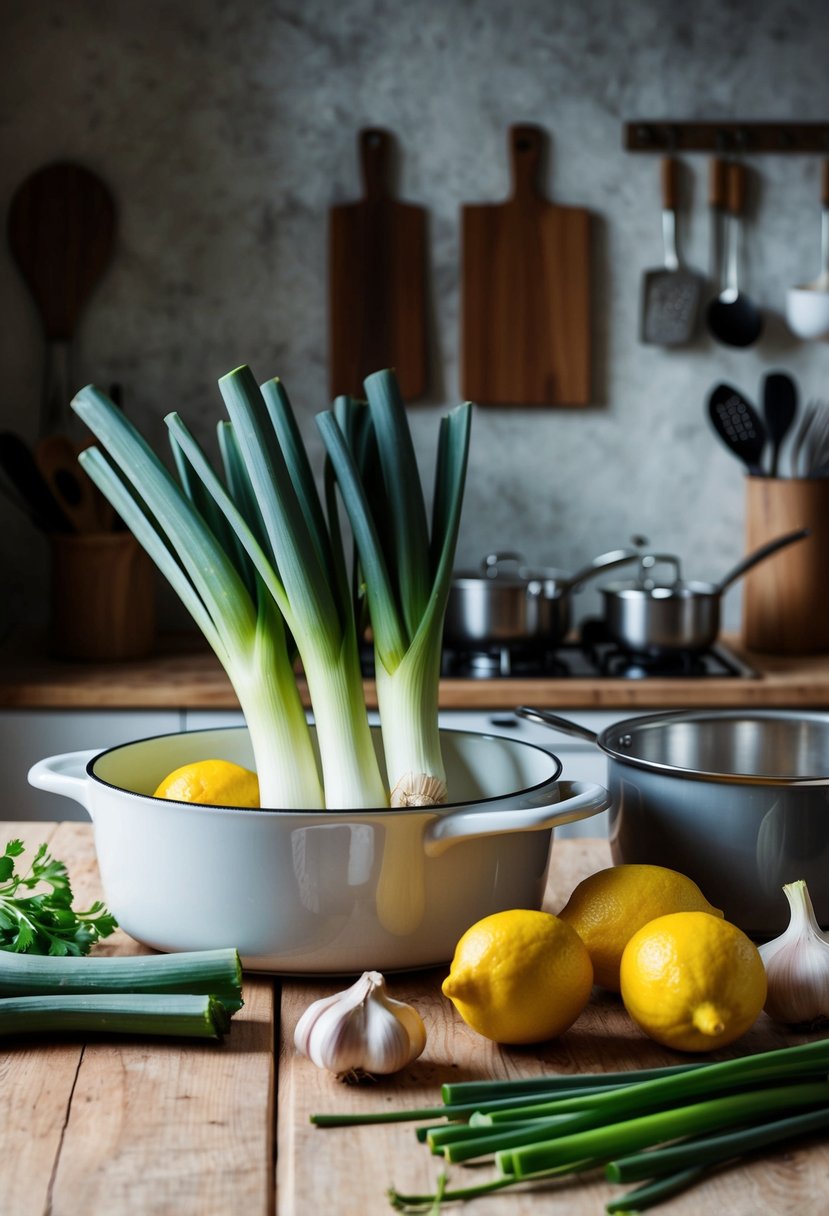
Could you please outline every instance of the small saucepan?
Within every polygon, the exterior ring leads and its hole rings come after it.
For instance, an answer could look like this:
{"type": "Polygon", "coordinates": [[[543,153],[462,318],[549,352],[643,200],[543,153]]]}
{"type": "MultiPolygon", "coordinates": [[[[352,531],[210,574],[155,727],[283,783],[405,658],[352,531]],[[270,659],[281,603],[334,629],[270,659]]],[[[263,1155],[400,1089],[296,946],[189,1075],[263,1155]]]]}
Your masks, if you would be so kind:
{"type": "Polygon", "coordinates": [[[482,647],[518,644],[545,647],[556,646],[570,629],[572,613],[571,593],[588,580],[603,571],[638,558],[639,550],[620,549],[601,554],[573,575],[547,566],[535,569],[526,566],[521,555],[511,551],[488,554],[477,571],[461,571],[454,576],[449,594],[443,635],[447,642],[458,647],[482,647]]]}
{"type": "Polygon", "coordinates": [[[617,582],[600,588],[604,604],[604,617],[608,632],[617,644],[637,653],[655,653],[705,650],[715,642],[720,632],[720,605],[724,592],[750,569],[782,549],[809,536],[809,529],[802,528],[768,542],[744,558],[718,583],[688,581],[681,579],[679,559],[671,555],[649,554],[640,557],[639,577],[635,580],[617,582]],[[670,564],[675,572],[673,582],[655,583],[650,573],[657,564],[670,564]]]}

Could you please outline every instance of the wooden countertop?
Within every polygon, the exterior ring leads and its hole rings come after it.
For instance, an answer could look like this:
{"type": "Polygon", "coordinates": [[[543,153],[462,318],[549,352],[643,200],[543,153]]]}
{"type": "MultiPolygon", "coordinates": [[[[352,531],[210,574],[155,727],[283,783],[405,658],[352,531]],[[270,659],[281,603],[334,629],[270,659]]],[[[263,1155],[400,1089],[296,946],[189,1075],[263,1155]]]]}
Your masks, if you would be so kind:
{"type": "MultiPolygon", "coordinates": [[[[41,709],[238,709],[237,699],[220,664],[197,635],[161,636],[150,658],[123,662],[71,662],[49,658],[42,635],[19,629],[0,647],[0,708],[41,709]]],[[[662,708],[754,706],[829,708],[829,655],[797,656],[770,656],[741,650],[737,639],[725,638],[726,644],[758,673],[758,678],[650,678],[646,680],[561,678],[444,679],[441,684],[440,703],[444,709],[501,709],[528,703],[541,706],[591,709],[639,707],[662,708]]],[[[368,706],[376,707],[374,684],[365,682],[368,706]]]]}
{"type": "MultiPolygon", "coordinates": [[[[0,1121],[0,1209],[16,1216],[167,1216],[205,1216],[233,1210],[249,1216],[305,1216],[321,1211],[344,1216],[387,1216],[386,1187],[431,1192],[441,1168],[406,1123],[322,1130],[309,1125],[310,1113],[437,1105],[442,1081],[566,1072],[636,1069],[675,1062],[678,1057],[645,1038],[632,1024],[615,996],[595,992],[590,1004],[566,1035],[539,1048],[501,1048],[470,1032],[438,990],[444,970],[388,977],[391,995],[414,1004],[426,1022],[429,1042],[422,1057],[394,1079],[357,1087],[344,1085],[296,1054],[291,1041],[297,1018],[312,1000],[343,987],[343,981],[283,981],[247,974],[244,1004],[223,1044],[73,1035],[50,1041],[33,1036],[3,1042],[1,1069],[4,1117],[0,1121]]],[[[829,1207],[829,1141],[811,1137],[746,1164],[729,1166],[657,1210],[671,1216],[713,1211],[723,1216],[815,1216],[829,1207]]],[[[610,1185],[598,1174],[586,1174],[535,1191],[519,1189],[468,1202],[456,1210],[468,1216],[593,1216],[626,1188],[610,1185]]],[[[5,823],[7,837],[20,836],[30,848],[47,839],[54,855],[66,862],[80,904],[100,894],[90,825],[5,823]]],[[[555,844],[545,907],[557,911],[577,881],[610,861],[606,841],[564,840],[555,844]]],[[[805,1041],[808,1036],[785,1033],[763,1014],[748,1034],[716,1059],[805,1041]]],[[[140,952],[141,948],[120,931],[95,950],[102,953],[140,952]]],[[[452,1167],[451,1184],[484,1178],[489,1168],[452,1167]]]]}

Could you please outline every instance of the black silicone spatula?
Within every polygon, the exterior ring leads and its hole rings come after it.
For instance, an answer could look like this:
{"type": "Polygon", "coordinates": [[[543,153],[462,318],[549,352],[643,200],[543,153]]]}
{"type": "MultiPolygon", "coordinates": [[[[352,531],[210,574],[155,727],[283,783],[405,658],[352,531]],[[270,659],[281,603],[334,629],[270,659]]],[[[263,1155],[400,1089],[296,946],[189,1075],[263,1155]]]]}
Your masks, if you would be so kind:
{"type": "Polygon", "coordinates": [[[47,358],[40,428],[41,435],[67,428],[71,424],[70,401],[78,386],[71,382],[70,346],[83,310],[109,264],[112,253],[115,230],[115,205],[107,186],[87,168],[71,163],[54,163],[37,170],[18,187],[11,201],[7,226],[10,249],[38,307],[47,343],[47,358]]]}
{"type": "Polygon", "coordinates": [[[759,476],[763,475],[762,459],[767,440],[766,430],[762,419],[753,406],[738,390],[727,384],[718,384],[709,396],[708,405],[709,418],[715,430],[725,445],[746,467],[749,473],[759,476]]]}
{"type": "Polygon", "coordinates": [[[792,377],[783,372],[770,372],[763,378],[762,401],[763,415],[766,431],[771,444],[770,475],[775,478],[778,473],[780,451],[784,440],[794,420],[797,410],[797,387],[792,377]]]}

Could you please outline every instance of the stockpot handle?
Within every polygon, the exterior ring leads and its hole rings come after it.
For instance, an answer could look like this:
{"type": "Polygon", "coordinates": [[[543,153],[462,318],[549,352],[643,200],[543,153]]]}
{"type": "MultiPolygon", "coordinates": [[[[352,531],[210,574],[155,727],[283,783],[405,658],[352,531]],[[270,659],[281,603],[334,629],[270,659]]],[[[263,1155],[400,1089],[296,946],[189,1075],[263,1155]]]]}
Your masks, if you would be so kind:
{"type": "Polygon", "coordinates": [[[596,815],[610,806],[610,798],[607,790],[599,785],[576,781],[559,781],[556,786],[560,796],[558,801],[520,810],[503,805],[503,798],[493,802],[489,808],[480,804],[473,809],[466,807],[437,816],[426,828],[423,835],[423,846],[427,856],[437,856],[453,845],[465,840],[508,833],[537,831],[580,820],[596,815]]]}
{"type": "Polygon", "coordinates": [[[515,708],[515,714],[521,718],[547,726],[562,733],[572,736],[585,739],[595,744],[598,740],[598,735],[590,729],[579,724],[548,711],[524,706],[515,708]]]}
{"type": "Polygon", "coordinates": [[[87,803],[89,783],[86,771],[88,763],[101,752],[102,748],[93,749],[55,755],[35,763],[28,772],[28,782],[36,788],[68,797],[78,802],[89,812],[89,808],[87,803]]]}
{"type": "Polygon", "coordinates": [[[509,563],[519,567],[525,560],[523,555],[514,551],[498,551],[487,554],[481,563],[481,569],[488,579],[497,579],[499,572],[499,565],[509,563]]]}

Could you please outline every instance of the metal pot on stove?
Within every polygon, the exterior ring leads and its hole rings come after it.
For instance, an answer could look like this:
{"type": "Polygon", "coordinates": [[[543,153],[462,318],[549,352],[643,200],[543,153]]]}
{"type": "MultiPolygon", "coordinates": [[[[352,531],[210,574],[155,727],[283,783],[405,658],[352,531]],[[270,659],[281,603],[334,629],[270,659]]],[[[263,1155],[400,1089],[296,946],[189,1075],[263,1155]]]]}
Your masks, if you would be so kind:
{"type": "Polygon", "coordinates": [[[451,645],[461,648],[481,648],[515,645],[548,648],[558,645],[570,629],[572,618],[571,594],[591,578],[606,570],[639,557],[639,550],[620,549],[601,554],[573,575],[550,567],[531,568],[527,566],[522,555],[514,552],[495,552],[486,556],[477,571],[460,571],[455,574],[450,588],[444,626],[444,638],[451,645]]]}
{"type": "Polygon", "coordinates": [[[671,653],[681,651],[696,652],[709,648],[719,636],[721,602],[724,592],[750,569],[782,549],[809,536],[809,529],[802,528],[769,541],[744,558],[717,583],[684,580],[681,576],[679,559],[672,555],[640,552],[638,577],[633,580],[616,582],[599,588],[603,599],[605,624],[609,635],[619,646],[636,653],[671,653]],[[673,568],[673,577],[667,581],[656,581],[652,572],[660,565],[673,568]]]}

